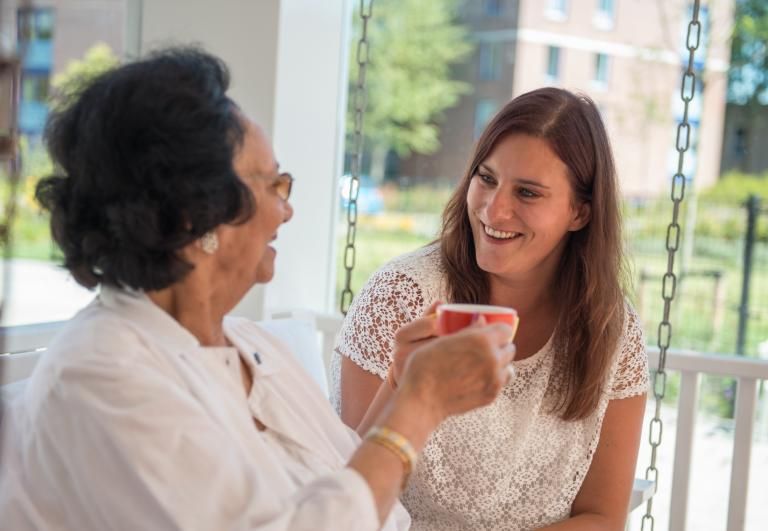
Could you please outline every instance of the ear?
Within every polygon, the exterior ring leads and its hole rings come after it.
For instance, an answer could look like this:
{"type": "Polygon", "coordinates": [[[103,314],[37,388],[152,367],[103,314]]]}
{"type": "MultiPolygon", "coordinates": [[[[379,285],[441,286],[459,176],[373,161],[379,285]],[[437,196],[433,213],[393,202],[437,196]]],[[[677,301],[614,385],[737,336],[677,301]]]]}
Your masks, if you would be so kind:
{"type": "Polygon", "coordinates": [[[581,202],[574,210],[574,216],[568,228],[569,231],[575,232],[580,230],[588,224],[591,218],[591,203],[587,202],[581,202]]]}

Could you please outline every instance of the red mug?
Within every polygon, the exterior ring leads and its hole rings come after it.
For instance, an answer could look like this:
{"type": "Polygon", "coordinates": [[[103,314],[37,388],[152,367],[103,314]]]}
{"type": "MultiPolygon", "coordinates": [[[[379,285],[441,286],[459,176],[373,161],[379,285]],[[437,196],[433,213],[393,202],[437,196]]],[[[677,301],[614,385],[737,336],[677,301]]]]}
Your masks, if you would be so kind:
{"type": "Polygon", "coordinates": [[[512,340],[517,330],[519,319],[515,309],[507,307],[477,304],[440,304],[436,310],[438,335],[447,335],[458,331],[474,323],[482,316],[487,324],[496,323],[505,323],[511,326],[513,330],[512,340]]]}

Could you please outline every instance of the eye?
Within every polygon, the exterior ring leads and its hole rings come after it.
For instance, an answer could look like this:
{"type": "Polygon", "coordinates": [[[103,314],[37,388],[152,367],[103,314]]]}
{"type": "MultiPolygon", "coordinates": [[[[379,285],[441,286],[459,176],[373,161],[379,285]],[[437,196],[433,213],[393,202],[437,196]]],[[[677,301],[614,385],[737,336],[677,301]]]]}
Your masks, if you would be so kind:
{"type": "Polygon", "coordinates": [[[539,197],[539,194],[526,187],[521,187],[518,189],[518,193],[523,197],[529,199],[539,197]]]}
{"type": "Polygon", "coordinates": [[[496,180],[493,176],[486,174],[478,172],[474,175],[480,179],[483,184],[490,185],[494,185],[496,184],[496,180]]]}

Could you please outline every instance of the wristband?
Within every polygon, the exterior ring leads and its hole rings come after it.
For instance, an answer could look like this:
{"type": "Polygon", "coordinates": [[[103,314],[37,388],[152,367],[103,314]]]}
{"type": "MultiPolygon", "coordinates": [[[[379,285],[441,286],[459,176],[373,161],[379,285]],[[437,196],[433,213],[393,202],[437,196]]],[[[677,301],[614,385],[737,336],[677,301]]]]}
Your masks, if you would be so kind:
{"type": "Polygon", "coordinates": [[[416,462],[417,458],[417,454],[410,441],[401,434],[393,430],[386,427],[374,427],[366,434],[366,440],[379,445],[389,450],[399,458],[403,466],[404,472],[401,487],[403,491],[416,462]]]}

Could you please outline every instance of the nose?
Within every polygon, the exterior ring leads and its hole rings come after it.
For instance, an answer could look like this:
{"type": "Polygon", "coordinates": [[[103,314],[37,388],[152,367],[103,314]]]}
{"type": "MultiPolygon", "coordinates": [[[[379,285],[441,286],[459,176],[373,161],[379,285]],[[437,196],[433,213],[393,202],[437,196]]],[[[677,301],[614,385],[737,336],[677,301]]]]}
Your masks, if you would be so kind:
{"type": "Polygon", "coordinates": [[[487,198],[484,207],[488,223],[493,224],[494,222],[505,221],[514,217],[515,213],[515,203],[512,191],[502,187],[497,187],[487,198]]]}
{"type": "Polygon", "coordinates": [[[286,200],[287,201],[283,201],[283,209],[284,213],[283,218],[283,223],[289,222],[292,217],[294,212],[294,210],[292,206],[291,203],[286,200]]]}

